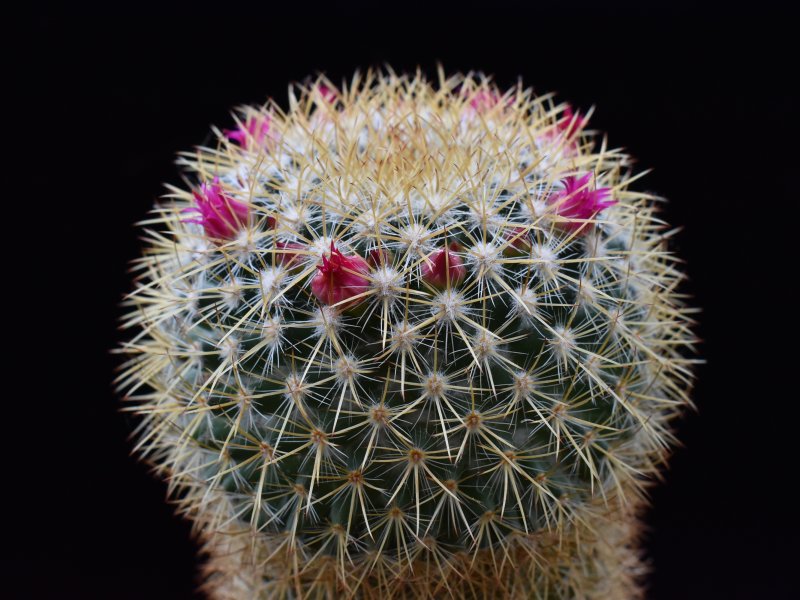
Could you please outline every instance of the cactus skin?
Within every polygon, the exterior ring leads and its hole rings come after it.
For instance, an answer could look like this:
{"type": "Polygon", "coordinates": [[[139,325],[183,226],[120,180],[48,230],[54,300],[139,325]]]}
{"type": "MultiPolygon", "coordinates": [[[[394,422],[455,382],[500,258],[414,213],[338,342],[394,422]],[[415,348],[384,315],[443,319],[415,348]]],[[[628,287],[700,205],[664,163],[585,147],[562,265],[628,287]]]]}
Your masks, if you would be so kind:
{"type": "Polygon", "coordinates": [[[677,289],[683,277],[666,245],[670,233],[656,215],[656,197],[628,189],[634,180],[628,156],[585,131],[586,117],[520,86],[503,93],[485,76],[440,74],[438,83],[391,72],[358,74],[341,93],[325,80],[290,90],[290,109],[284,113],[275,105],[241,108],[236,131],[216,131],[216,145],[181,154],[179,163],[196,175],[193,190],[172,189],[145,224],[147,243],[124,324],[135,332],[121,350],[128,356],[118,381],[132,412],[142,416],[136,448],[166,478],[181,513],[193,521],[207,555],[204,589],[215,598],[628,598],[642,595],[637,514],[644,505],[644,492],[674,443],[670,423],[687,405],[692,379],[692,314],[677,289]]]}

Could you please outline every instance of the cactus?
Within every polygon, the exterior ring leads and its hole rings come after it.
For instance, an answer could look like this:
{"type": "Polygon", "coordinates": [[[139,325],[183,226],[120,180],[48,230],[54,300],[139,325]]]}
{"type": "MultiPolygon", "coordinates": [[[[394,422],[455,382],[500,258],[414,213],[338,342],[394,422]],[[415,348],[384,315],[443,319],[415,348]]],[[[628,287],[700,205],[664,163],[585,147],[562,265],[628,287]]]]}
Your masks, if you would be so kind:
{"type": "Polygon", "coordinates": [[[181,513],[192,520],[206,554],[204,589],[215,598],[619,598],[640,596],[645,565],[640,556],[638,519],[648,487],[675,442],[670,422],[688,405],[692,380],[692,314],[678,288],[683,276],[666,244],[671,233],[657,216],[658,197],[632,190],[631,158],[586,130],[589,116],[518,86],[503,92],[481,73],[446,77],[440,69],[437,82],[389,71],[358,74],[340,90],[323,78],[290,88],[288,112],[273,103],[238,110],[234,130],[214,130],[214,145],[179,154],[178,163],[193,175],[188,189],[171,187],[145,224],[146,250],[134,267],[137,277],[123,326],[132,330],[119,380],[130,411],[141,416],[135,449],[165,478],[181,513]]]}

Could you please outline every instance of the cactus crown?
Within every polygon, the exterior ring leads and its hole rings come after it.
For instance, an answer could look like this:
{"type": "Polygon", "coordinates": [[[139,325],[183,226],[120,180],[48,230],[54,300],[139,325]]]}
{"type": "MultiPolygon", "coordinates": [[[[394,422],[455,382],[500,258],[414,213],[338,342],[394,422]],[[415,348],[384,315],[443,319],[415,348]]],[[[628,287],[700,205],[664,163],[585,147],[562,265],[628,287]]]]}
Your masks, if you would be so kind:
{"type": "Polygon", "coordinates": [[[234,131],[216,131],[216,144],[179,155],[179,163],[197,176],[194,190],[173,188],[146,224],[147,243],[125,325],[138,331],[123,349],[130,357],[119,379],[136,413],[143,415],[137,450],[165,472],[184,512],[194,520],[210,554],[208,586],[218,597],[444,597],[480,597],[494,593],[515,597],[599,596],[636,590],[635,512],[644,487],[673,441],[669,423],[687,402],[691,362],[680,353],[692,343],[689,312],[676,289],[681,279],[652,195],[633,191],[629,157],[586,131],[587,117],[521,86],[502,92],[485,76],[440,76],[436,86],[420,75],[369,72],[338,91],[327,81],[291,88],[287,113],[274,104],[240,109],[234,131]]]}

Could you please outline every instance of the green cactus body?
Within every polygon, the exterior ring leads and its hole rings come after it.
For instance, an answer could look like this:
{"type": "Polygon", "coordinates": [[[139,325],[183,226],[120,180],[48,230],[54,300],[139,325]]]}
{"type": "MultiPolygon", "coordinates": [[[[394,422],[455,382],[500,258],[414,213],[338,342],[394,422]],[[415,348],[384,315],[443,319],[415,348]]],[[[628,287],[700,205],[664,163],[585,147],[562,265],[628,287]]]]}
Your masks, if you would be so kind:
{"type": "Polygon", "coordinates": [[[437,87],[418,77],[366,74],[341,92],[320,83],[291,94],[288,113],[271,106],[242,109],[237,131],[217,132],[217,145],[182,154],[180,161],[203,185],[192,192],[174,188],[146,224],[148,241],[126,323],[137,332],[124,349],[129,357],[119,381],[136,413],[143,415],[137,450],[167,476],[182,512],[193,520],[208,553],[206,589],[218,598],[468,598],[633,597],[640,590],[636,516],[644,489],[673,442],[669,423],[687,404],[692,362],[681,354],[692,342],[690,313],[675,290],[681,279],[652,195],[632,191],[628,155],[597,143],[571,109],[518,87],[503,94],[486,78],[441,75],[437,87]]]}

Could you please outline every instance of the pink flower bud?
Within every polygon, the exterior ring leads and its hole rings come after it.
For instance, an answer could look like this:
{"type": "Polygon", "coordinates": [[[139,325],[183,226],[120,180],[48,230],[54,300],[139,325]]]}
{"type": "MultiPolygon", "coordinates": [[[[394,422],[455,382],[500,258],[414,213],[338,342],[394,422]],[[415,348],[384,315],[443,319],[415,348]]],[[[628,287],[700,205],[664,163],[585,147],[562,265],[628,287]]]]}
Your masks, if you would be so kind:
{"type": "Polygon", "coordinates": [[[612,191],[608,188],[591,189],[591,173],[587,173],[579,178],[572,176],[562,179],[565,189],[556,191],[549,196],[547,203],[553,207],[555,214],[569,220],[558,224],[564,228],[572,231],[580,229],[586,224],[581,221],[593,218],[598,212],[617,203],[616,200],[606,199],[612,191]]]}
{"type": "Polygon", "coordinates": [[[483,112],[492,108],[499,102],[499,97],[497,93],[493,91],[480,90],[474,95],[470,101],[471,108],[478,112],[483,112]]]}
{"type": "Polygon", "coordinates": [[[574,113],[571,106],[567,105],[563,112],[562,116],[555,124],[555,128],[547,131],[539,139],[548,143],[562,145],[565,156],[573,156],[577,154],[578,150],[578,142],[576,138],[577,133],[588,121],[586,118],[574,113]]]}
{"type": "Polygon", "coordinates": [[[574,114],[571,106],[567,105],[567,106],[563,113],[563,117],[558,121],[557,125],[558,131],[565,134],[568,138],[581,129],[586,122],[586,119],[578,114],[574,114]]]}
{"type": "MultiPolygon", "coordinates": [[[[366,291],[370,284],[369,280],[366,276],[369,272],[369,266],[365,260],[357,254],[346,256],[335,248],[334,242],[331,242],[331,251],[329,257],[322,256],[322,265],[318,266],[318,272],[312,280],[311,287],[313,294],[324,304],[333,305],[358,295],[366,291]]],[[[351,308],[365,299],[360,298],[352,302],[345,304],[343,308],[351,308]]]]}
{"type": "Polygon", "coordinates": [[[204,228],[206,236],[221,240],[229,240],[234,238],[247,224],[249,209],[247,204],[234,199],[223,193],[218,177],[214,177],[212,184],[205,183],[201,184],[200,191],[193,194],[197,206],[186,208],[181,212],[193,212],[198,214],[198,218],[184,219],[184,222],[201,224],[204,228]]]}
{"type": "Polygon", "coordinates": [[[522,256],[530,253],[531,247],[530,233],[528,228],[521,226],[510,227],[504,230],[503,235],[507,243],[503,250],[503,254],[507,256],[522,256]]]}
{"type": "MultiPolygon", "coordinates": [[[[296,269],[302,266],[303,259],[307,252],[305,252],[306,246],[297,242],[289,242],[275,241],[275,264],[280,265],[290,270],[296,269]]],[[[278,222],[275,216],[269,215],[266,220],[266,230],[274,230],[278,228],[278,222]]]]}
{"type": "Polygon", "coordinates": [[[338,97],[336,91],[330,88],[324,84],[319,84],[316,88],[317,91],[322,98],[322,99],[331,104],[335,103],[338,97]]]}
{"type": "Polygon", "coordinates": [[[270,132],[271,122],[272,120],[270,115],[249,117],[244,125],[234,130],[224,130],[223,133],[229,139],[236,142],[241,146],[245,148],[263,145],[266,138],[270,132]]]}
{"type": "Polygon", "coordinates": [[[443,289],[449,286],[455,286],[460,284],[466,276],[466,269],[462,258],[454,252],[461,251],[461,247],[457,242],[452,242],[449,246],[436,251],[422,264],[421,273],[422,279],[437,288],[443,289]]]}
{"type": "Polygon", "coordinates": [[[281,265],[291,270],[301,266],[304,255],[303,251],[305,246],[296,242],[286,242],[276,241],[275,246],[275,260],[276,264],[281,265]]]}
{"type": "MultiPolygon", "coordinates": [[[[478,114],[485,113],[495,108],[501,101],[501,97],[495,90],[487,90],[481,89],[474,93],[469,100],[469,107],[466,111],[467,115],[472,117],[478,114]]],[[[510,106],[513,102],[513,97],[508,97],[504,106],[510,106]]],[[[462,92],[464,94],[469,94],[465,88],[462,92]]]]}
{"type": "Polygon", "coordinates": [[[374,268],[391,265],[393,258],[393,254],[387,248],[375,248],[369,251],[367,261],[374,268]]]}

